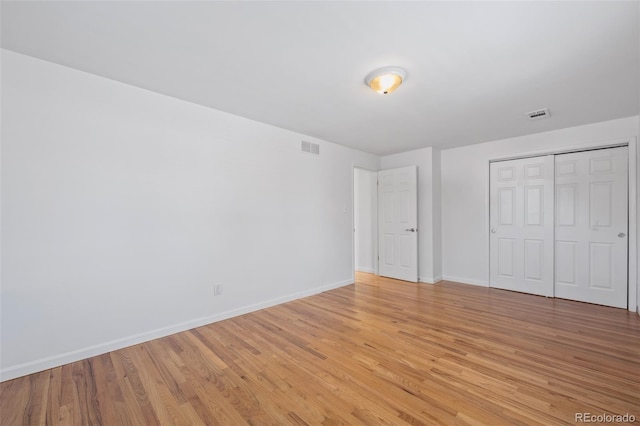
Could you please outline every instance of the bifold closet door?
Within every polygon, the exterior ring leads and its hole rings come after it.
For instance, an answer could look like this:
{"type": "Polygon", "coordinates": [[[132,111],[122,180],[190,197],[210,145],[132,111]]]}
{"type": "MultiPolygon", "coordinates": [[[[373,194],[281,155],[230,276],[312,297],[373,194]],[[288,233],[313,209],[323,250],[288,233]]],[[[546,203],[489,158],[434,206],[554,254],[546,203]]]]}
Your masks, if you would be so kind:
{"type": "Polygon", "coordinates": [[[555,243],[556,260],[555,273],[555,296],[575,300],[623,308],[627,308],[628,206],[628,147],[620,147],[599,150],[557,155],[555,167],[556,214],[555,243]]]}
{"type": "Polygon", "coordinates": [[[548,296],[553,296],[554,227],[553,222],[553,156],[544,156],[496,162],[490,163],[490,286],[498,288],[548,296]]]}

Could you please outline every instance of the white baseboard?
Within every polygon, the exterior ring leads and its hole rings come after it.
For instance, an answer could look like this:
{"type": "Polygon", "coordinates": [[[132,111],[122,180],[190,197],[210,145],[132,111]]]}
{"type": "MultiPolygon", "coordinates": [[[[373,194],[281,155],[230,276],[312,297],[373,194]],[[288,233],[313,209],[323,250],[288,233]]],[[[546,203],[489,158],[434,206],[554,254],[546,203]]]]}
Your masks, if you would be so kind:
{"type": "Polygon", "coordinates": [[[0,370],[0,382],[9,380],[74,362],[120,349],[188,330],[263,309],[337,288],[354,283],[349,279],[294,293],[262,302],[233,309],[209,316],[199,318],[173,325],[117,339],[111,341],[48,357],[13,366],[0,370]]]}
{"type": "Polygon", "coordinates": [[[443,275],[443,280],[473,285],[479,286],[488,287],[488,283],[485,281],[468,278],[443,275]]]}
{"type": "Polygon", "coordinates": [[[372,268],[368,268],[360,267],[356,266],[356,271],[360,272],[371,273],[375,273],[375,270],[372,268]]]}
{"type": "Polygon", "coordinates": [[[443,280],[443,278],[440,274],[440,276],[432,277],[419,277],[418,281],[422,283],[433,284],[435,284],[443,280]]]}

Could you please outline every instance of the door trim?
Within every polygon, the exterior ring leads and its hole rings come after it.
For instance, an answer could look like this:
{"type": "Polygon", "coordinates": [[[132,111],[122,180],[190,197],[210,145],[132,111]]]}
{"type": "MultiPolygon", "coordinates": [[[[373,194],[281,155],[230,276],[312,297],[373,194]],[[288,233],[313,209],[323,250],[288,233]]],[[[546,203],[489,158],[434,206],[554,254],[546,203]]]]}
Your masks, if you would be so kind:
{"type": "MultiPolygon", "coordinates": [[[[378,171],[365,166],[360,165],[352,161],[351,166],[351,190],[351,240],[352,268],[351,275],[351,281],[355,283],[355,268],[356,264],[355,253],[355,234],[353,231],[355,228],[355,170],[358,169],[377,174],[378,171]]],[[[372,237],[373,251],[373,255],[376,260],[374,263],[374,274],[378,276],[378,264],[377,260],[378,256],[378,214],[377,209],[378,199],[377,189],[372,191],[374,203],[373,204],[377,207],[373,213],[373,233],[372,237]]]]}
{"type": "Polygon", "coordinates": [[[638,278],[638,238],[637,217],[637,168],[638,142],[636,137],[617,139],[606,142],[588,142],[559,149],[549,149],[524,152],[517,155],[507,155],[490,158],[485,164],[484,178],[485,182],[485,221],[484,230],[486,253],[485,264],[487,268],[485,285],[489,288],[490,278],[490,239],[489,235],[490,225],[490,197],[489,193],[490,185],[490,164],[494,162],[538,156],[552,155],[624,146],[628,147],[628,209],[629,224],[628,231],[629,235],[628,246],[628,310],[640,314],[640,306],[638,302],[639,285],[638,278]]]}

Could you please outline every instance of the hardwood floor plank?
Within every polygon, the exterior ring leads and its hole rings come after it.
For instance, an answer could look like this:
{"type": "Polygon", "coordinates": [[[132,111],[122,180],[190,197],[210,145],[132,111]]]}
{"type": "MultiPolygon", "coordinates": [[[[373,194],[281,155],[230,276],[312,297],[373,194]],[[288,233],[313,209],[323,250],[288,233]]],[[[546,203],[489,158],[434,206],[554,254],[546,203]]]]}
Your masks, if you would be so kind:
{"type": "Polygon", "coordinates": [[[632,414],[640,424],[640,317],[624,310],[448,282],[433,285],[409,283],[358,273],[356,284],[337,289],[0,384],[0,426],[101,424],[108,425],[237,425],[241,424],[342,425],[558,425],[575,424],[575,412],[632,414]]]}
{"type": "Polygon", "coordinates": [[[60,415],[62,420],[61,424],[72,425],[80,424],[81,421],[80,404],[76,390],[73,373],[74,363],[57,367],[61,369],[60,398],[60,415]]]}
{"type": "Polygon", "coordinates": [[[170,424],[178,426],[186,425],[190,422],[183,416],[179,407],[180,403],[169,389],[170,384],[163,380],[162,376],[157,369],[146,348],[147,344],[137,346],[136,350],[131,351],[132,362],[138,365],[143,365],[147,368],[138,369],[141,384],[145,389],[149,402],[158,418],[163,419],[170,424]]]}
{"type": "MultiPolygon", "coordinates": [[[[91,359],[93,370],[93,379],[95,384],[96,394],[96,401],[99,406],[99,410],[101,414],[102,424],[116,424],[121,423],[123,417],[119,416],[118,400],[118,396],[114,391],[112,384],[109,379],[113,380],[113,368],[111,365],[111,371],[107,370],[110,368],[109,364],[105,364],[105,359],[109,359],[109,356],[102,355],[91,359]]],[[[126,414],[124,418],[129,417],[126,414]]]]}
{"type": "Polygon", "coordinates": [[[131,424],[158,424],[159,422],[157,415],[149,403],[147,395],[138,375],[137,369],[146,367],[134,365],[131,358],[130,351],[135,350],[136,346],[134,346],[111,353],[111,360],[121,384],[121,388],[125,400],[130,408],[131,420],[131,424]]]}
{"type": "MultiPolygon", "coordinates": [[[[49,390],[47,398],[47,415],[45,423],[49,425],[56,424],[67,424],[64,420],[61,410],[61,398],[62,368],[59,367],[49,370],[50,383],[49,384],[49,390]]],[[[1,415],[0,417],[0,424],[6,424],[1,421],[1,415]]],[[[1,397],[0,401],[2,401],[1,397]]]]}
{"type": "Polygon", "coordinates": [[[98,425],[103,424],[102,416],[97,398],[97,389],[96,389],[93,365],[97,359],[96,357],[73,363],[73,378],[75,386],[81,421],[81,424],[89,425],[98,425]]]}

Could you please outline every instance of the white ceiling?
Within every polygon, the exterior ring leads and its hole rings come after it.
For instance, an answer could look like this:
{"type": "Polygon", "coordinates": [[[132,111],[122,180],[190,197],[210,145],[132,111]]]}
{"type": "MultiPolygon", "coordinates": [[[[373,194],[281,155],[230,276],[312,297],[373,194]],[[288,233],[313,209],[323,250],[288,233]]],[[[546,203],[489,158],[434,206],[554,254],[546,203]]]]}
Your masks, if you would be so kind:
{"type": "Polygon", "coordinates": [[[640,2],[406,2],[250,1],[220,2],[112,2],[2,1],[2,47],[189,101],[376,154],[388,154],[428,146],[447,148],[634,115],[640,111],[640,2]],[[408,72],[406,83],[389,96],[378,95],[365,86],[362,79],[373,69],[389,65],[403,66],[408,72]],[[528,122],[525,112],[546,107],[552,112],[549,119],[528,122]]]}

